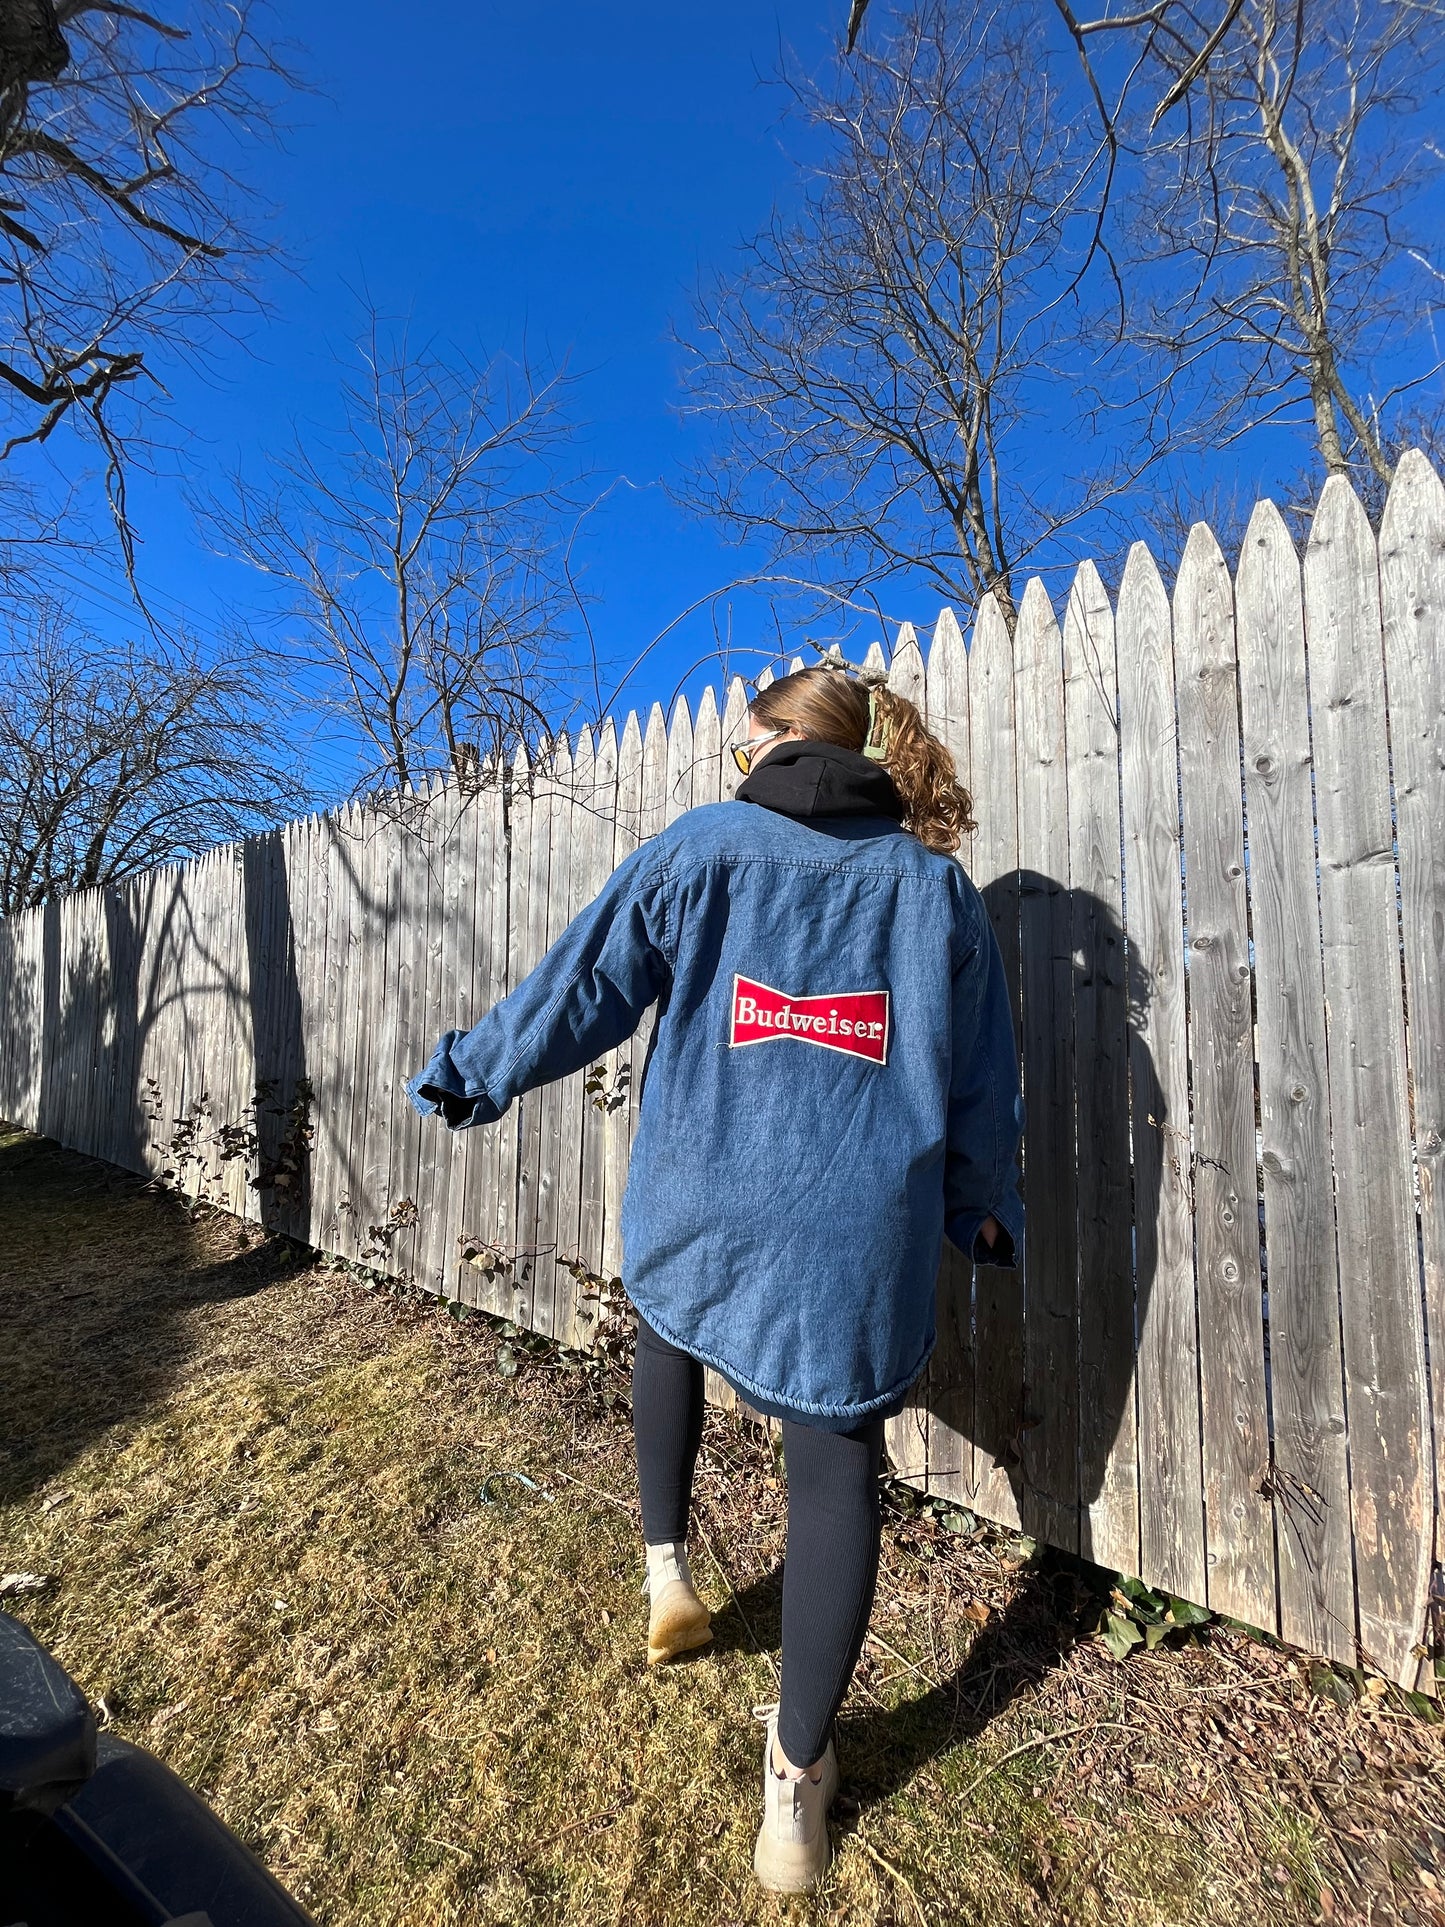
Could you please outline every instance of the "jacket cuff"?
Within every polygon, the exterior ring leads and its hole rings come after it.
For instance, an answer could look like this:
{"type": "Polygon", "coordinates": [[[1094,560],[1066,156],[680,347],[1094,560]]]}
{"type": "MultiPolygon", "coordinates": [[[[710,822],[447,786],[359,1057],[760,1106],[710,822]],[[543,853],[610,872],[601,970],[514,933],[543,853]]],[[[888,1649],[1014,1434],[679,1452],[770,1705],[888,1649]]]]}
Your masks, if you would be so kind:
{"type": "Polygon", "coordinates": [[[495,1121],[503,1114],[504,1106],[498,1106],[479,1083],[463,1077],[452,1060],[450,1047],[463,1033],[452,1030],[441,1039],[427,1065],[403,1085],[412,1106],[422,1115],[439,1115],[448,1129],[453,1131],[495,1121]]]}
{"type": "Polygon", "coordinates": [[[981,1210],[958,1213],[946,1223],[945,1229],[950,1241],[976,1264],[1015,1269],[1022,1265],[1024,1248],[1023,1213],[1018,1203],[1000,1202],[981,1210]],[[991,1248],[982,1237],[981,1226],[992,1215],[1000,1228],[991,1248]]]}

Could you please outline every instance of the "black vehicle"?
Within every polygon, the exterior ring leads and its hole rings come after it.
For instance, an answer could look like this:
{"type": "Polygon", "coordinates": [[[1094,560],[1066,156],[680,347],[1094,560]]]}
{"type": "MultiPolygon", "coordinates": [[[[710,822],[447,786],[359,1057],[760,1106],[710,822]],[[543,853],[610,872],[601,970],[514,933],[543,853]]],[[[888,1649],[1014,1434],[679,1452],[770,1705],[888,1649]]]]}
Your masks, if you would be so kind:
{"type": "Polygon", "coordinates": [[[0,1612],[0,1927],[315,1927],[310,1917],[192,1791],[151,1754],[98,1732],[87,1700],[53,1656],[18,1621],[0,1612]]]}

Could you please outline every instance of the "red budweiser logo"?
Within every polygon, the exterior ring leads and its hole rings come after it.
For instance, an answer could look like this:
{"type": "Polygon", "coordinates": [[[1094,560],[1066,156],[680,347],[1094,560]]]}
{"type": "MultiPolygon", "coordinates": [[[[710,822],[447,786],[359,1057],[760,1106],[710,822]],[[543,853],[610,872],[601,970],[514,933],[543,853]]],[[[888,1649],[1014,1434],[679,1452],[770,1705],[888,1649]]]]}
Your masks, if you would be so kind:
{"type": "Polygon", "coordinates": [[[786,1036],[886,1064],[889,1036],[889,992],[880,990],[793,998],[771,987],[736,974],[734,981],[730,1043],[734,1047],[786,1036]]]}

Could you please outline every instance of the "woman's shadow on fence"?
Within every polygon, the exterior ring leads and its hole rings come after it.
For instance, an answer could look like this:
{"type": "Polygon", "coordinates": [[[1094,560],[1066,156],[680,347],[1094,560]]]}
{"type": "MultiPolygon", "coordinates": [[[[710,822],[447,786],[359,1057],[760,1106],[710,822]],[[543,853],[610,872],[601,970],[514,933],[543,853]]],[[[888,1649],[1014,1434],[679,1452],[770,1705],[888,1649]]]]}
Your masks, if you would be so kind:
{"type": "MultiPolygon", "coordinates": [[[[1167,1161],[1164,1100],[1143,1031],[1151,993],[1150,976],[1110,907],[1096,896],[1027,869],[997,879],[981,890],[1010,978],[1023,992],[1015,1011],[1027,1116],[1022,1176],[1028,1226],[1023,1269],[973,1265],[949,1245],[939,1275],[938,1346],[911,1408],[890,1432],[895,1469],[915,1477],[926,1464],[931,1489],[1070,1555],[1138,1571],[1139,1523],[1135,1355],[1149,1310],[1154,1271],[1154,1231],[1167,1161]]],[[[1023,1568],[1003,1609],[991,1614],[961,1657],[921,1694],[892,1709],[855,1691],[843,1720],[849,1779],[867,1804],[886,1798],[957,1741],[977,1736],[1015,1697],[1060,1665],[1077,1636],[1083,1581],[1072,1560],[1023,1568]]],[[[777,1643],[781,1585],[776,1572],[759,1579],[717,1617],[724,1641],[777,1643]]]]}

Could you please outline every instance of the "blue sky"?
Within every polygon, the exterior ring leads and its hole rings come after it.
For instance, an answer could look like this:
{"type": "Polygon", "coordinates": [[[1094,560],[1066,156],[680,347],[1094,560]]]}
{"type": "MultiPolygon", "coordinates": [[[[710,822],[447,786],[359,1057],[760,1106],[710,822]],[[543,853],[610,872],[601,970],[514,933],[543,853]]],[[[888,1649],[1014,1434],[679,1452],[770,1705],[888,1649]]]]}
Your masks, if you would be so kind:
{"type": "MultiPolygon", "coordinates": [[[[338,373],[333,356],[357,331],[356,291],[363,287],[387,314],[410,316],[415,335],[567,359],[580,378],[573,404],[587,424],[580,452],[601,477],[629,477],[592,521],[585,553],[593,625],[602,659],[625,662],[687,605],[738,575],[747,561],[715,531],[673,508],[658,483],[674,470],[687,435],[675,414],[678,354],[666,338],[697,277],[761,224],[789,177],[778,134],[779,92],[759,82],[774,64],[780,36],[807,59],[821,58],[847,10],[843,0],[680,9],[650,0],[613,10],[567,3],[516,8],[435,0],[409,10],[370,0],[312,0],[303,11],[304,69],[320,92],[293,101],[283,146],[251,154],[246,171],[277,210],[275,230],[292,263],[264,280],[273,315],[249,329],[249,353],[227,353],[207,376],[173,370],[174,413],[186,426],[183,470],[192,481],[249,463],[331,409],[338,373]]],[[[163,609],[214,621],[218,607],[253,593],[248,573],[205,554],[173,475],[138,493],[143,578],[163,609]]],[[[668,696],[688,658],[711,644],[700,622],[658,651],[623,692],[623,706],[668,696]]],[[[87,611],[110,627],[115,605],[102,595],[87,611]]],[[[754,602],[747,618],[757,632],[765,612],[754,602]]]]}
{"type": "MultiPolygon", "coordinates": [[[[215,355],[207,372],[170,369],[175,418],[185,426],[180,462],[134,497],[143,534],[140,573],[160,612],[212,633],[258,593],[254,576],[207,553],[184,501],[182,483],[217,483],[334,414],[338,361],[359,327],[356,293],[363,288],[386,315],[409,318],[414,338],[449,340],[474,353],[518,350],[569,362],[578,379],[573,405],[587,425],[579,448],[597,483],[625,477],[591,521],[581,554],[597,651],[605,664],[624,665],[682,612],[758,563],[671,504],[661,484],[676,475],[692,436],[677,416],[679,357],[668,336],[700,274],[721,266],[793,188],[777,88],[766,83],[784,43],[809,67],[839,44],[848,0],[743,0],[715,10],[647,1],[609,10],[562,0],[519,8],[436,0],[406,10],[374,0],[317,0],[287,9],[275,16],[305,46],[300,65],[317,91],[292,100],[284,140],[246,154],[244,170],[276,212],[273,232],[289,260],[261,277],[271,314],[250,328],[247,351],[215,355]]],[[[711,609],[682,624],[627,682],[618,709],[664,699],[715,641],[711,609]]],[[[731,604],[736,667],[753,674],[775,642],[767,595],[742,593],[731,604]]],[[[80,610],[111,634],[136,627],[113,580],[76,589],[80,610]]],[[[887,616],[932,623],[937,591],[900,584],[888,594],[887,616]]],[[[344,757],[316,770],[322,787],[349,788],[344,757]]],[[[1067,448],[1069,396],[1061,396],[1049,446],[1067,448]]],[[[685,678],[690,693],[718,674],[716,660],[685,678]]]]}

